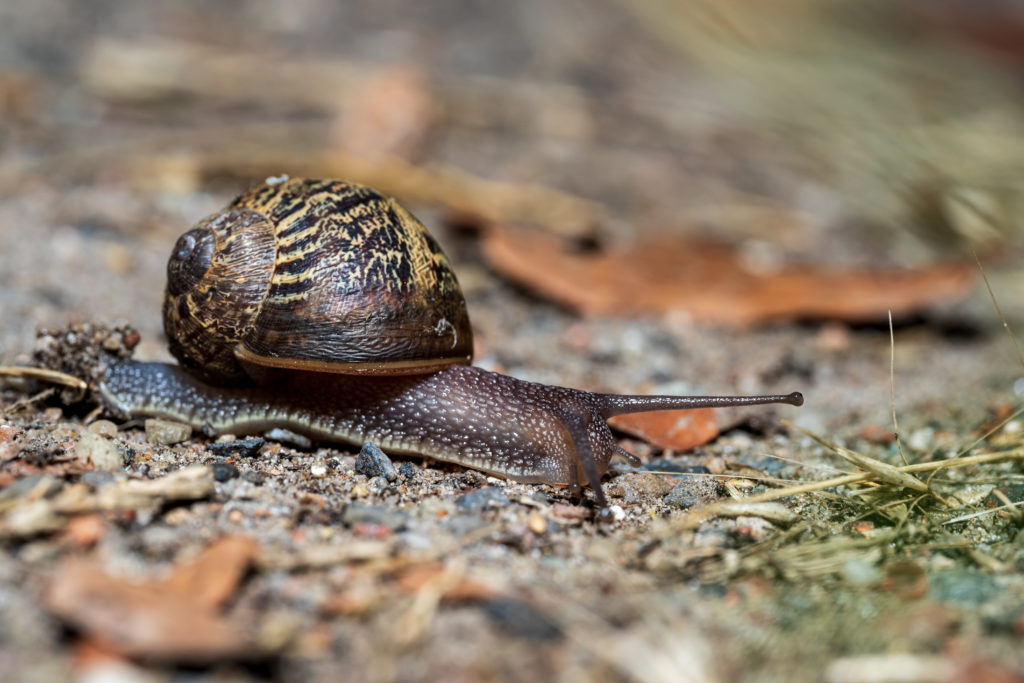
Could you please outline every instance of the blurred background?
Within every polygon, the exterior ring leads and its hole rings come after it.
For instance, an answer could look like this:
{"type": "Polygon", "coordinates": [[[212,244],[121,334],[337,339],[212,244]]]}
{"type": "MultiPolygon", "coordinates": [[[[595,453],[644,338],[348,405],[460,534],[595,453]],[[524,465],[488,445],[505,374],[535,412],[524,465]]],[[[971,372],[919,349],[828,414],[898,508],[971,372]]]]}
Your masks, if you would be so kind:
{"type": "MultiPolygon", "coordinates": [[[[1011,509],[972,521],[963,534],[917,495],[888,503],[889,488],[803,500],[795,509],[677,528],[657,524],[703,502],[851,468],[780,419],[895,465],[951,457],[975,446],[1020,450],[1021,364],[978,277],[977,252],[1011,326],[1024,331],[1021,219],[1024,214],[1024,0],[377,0],[358,3],[317,0],[0,0],[0,365],[26,359],[38,326],[129,322],[141,331],[140,359],[167,358],[159,316],[167,257],[179,234],[267,176],[329,176],[364,183],[397,197],[439,237],[467,294],[479,365],[532,380],[619,393],[729,394],[803,391],[805,406],[726,411],[644,428],[616,423],[651,470],[608,477],[605,486],[629,517],[599,530],[561,490],[505,484],[459,468],[404,462],[400,494],[352,471],[355,455],[333,447],[301,452],[273,441],[260,457],[230,456],[239,466],[208,500],[78,516],[53,522],[46,501],[88,495],[124,475],[84,469],[77,414],[12,391],[0,395],[0,527],[21,528],[0,554],[0,669],[60,680],[125,639],[124,610],[89,589],[63,604],[102,616],[111,628],[76,639],[60,600],[42,601],[54,571],[87,554],[117,570],[102,585],[132,592],[168,629],[143,628],[159,659],[180,632],[185,602],[150,603],[167,583],[127,584],[119,577],[183,568],[196,592],[223,585],[231,614],[282,657],[260,669],[213,669],[215,680],[350,678],[369,670],[368,680],[536,680],[874,680],[908,671],[904,652],[921,654],[906,680],[1018,680],[1022,664],[1021,518],[1011,509]],[[261,566],[195,574],[189,562],[210,539],[238,532],[259,540],[261,566]],[[427,572],[402,564],[430,550],[427,572]],[[988,658],[1006,669],[967,668],[988,658]]],[[[182,465],[223,460],[197,438],[175,448],[147,443],[140,429],[119,431],[129,477],[156,484],[182,465]]],[[[993,512],[1024,496],[1012,464],[971,475],[958,500],[993,512]]],[[[118,680],[207,680],[197,669],[118,680]]]]}
{"type": "Polygon", "coordinates": [[[998,270],[1019,253],[1024,146],[1021,88],[1024,77],[1024,3],[1014,0],[771,0],[615,0],[495,3],[460,0],[345,2],[314,0],[231,2],[40,1],[0,3],[0,312],[0,358],[26,348],[36,325],[62,325],[69,313],[86,319],[131,320],[160,345],[157,311],[167,247],[181,231],[249,185],[276,174],[336,176],[370,184],[410,205],[463,262],[464,282],[472,291],[482,258],[508,279],[585,313],[595,311],[516,267],[508,251],[550,237],[567,253],[626,254],[637,245],[664,239],[709,239],[737,250],[735,260],[760,274],[811,263],[817,268],[902,267],[968,260],[975,248],[998,270]],[[518,240],[479,252],[470,238],[513,229],[518,240]]]}

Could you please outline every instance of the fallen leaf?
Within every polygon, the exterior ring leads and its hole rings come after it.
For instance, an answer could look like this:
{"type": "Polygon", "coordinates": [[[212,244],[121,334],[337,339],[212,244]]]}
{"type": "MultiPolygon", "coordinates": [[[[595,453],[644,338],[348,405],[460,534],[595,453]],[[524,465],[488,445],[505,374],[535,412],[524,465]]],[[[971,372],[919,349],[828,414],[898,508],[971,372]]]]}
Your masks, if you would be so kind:
{"type": "Polygon", "coordinates": [[[103,518],[97,514],[86,514],[71,518],[62,533],[63,538],[78,548],[89,548],[102,538],[105,530],[103,518]]]}
{"type": "Polygon", "coordinates": [[[669,448],[679,451],[686,451],[708,442],[720,433],[713,408],[682,411],[661,411],[620,415],[608,419],[609,424],[616,429],[637,437],[662,448],[669,448]]]}
{"type": "Polygon", "coordinates": [[[245,574],[255,561],[260,546],[254,539],[238,536],[221,538],[209,546],[192,562],[178,565],[164,582],[155,588],[180,596],[184,600],[189,600],[207,609],[220,608],[233,596],[245,574]]]}
{"type": "Polygon", "coordinates": [[[85,634],[102,648],[128,657],[194,663],[259,656],[260,652],[234,623],[216,614],[196,600],[171,592],[159,590],[159,584],[134,582],[107,573],[90,562],[79,558],[70,558],[62,563],[53,576],[44,595],[44,603],[50,611],[85,634]]]}
{"type": "Polygon", "coordinates": [[[965,264],[937,265],[914,269],[836,269],[808,266],[785,266],[765,272],[756,271],[734,247],[680,237],[645,243],[630,248],[600,252],[573,251],[563,241],[551,235],[496,228],[488,231],[483,243],[485,257],[497,271],[544,296],[589,315],[652,313],[686,311],[699,321],[738,324],[797,318],[816,318],[863,322],[884,319],[890,309],[897,318],[932,304],[960,299],[970,293],[974,278],[974,268],[965,264]]]}
{"type": "MultiPolygon", "coordinates": [[[[455,603],[472,602],[493,599],[499,596],[493,588],[465,576],[454,576],[452,583],[443,593],[442,600],[455,603]]],[[[398,578],[398,585],[403,591],[414,595],[428,585],[439,580],[448,570],[440,563],[419,563],[405,569],[398,578]]]]}

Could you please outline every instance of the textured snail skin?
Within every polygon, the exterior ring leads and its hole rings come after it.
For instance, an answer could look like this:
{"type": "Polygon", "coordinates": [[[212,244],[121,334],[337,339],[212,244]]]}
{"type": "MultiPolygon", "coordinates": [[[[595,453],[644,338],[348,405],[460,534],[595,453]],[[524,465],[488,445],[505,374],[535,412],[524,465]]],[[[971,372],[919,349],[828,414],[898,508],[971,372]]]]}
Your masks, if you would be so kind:
{"type": "Polygon", "coordinates": [[[528,382],[470,366],[453,366],[425,375],[377,377],[290,373],[289,386],[232,388],[210,386],[174,365],[127,361],[110,366],[99,391],[108,408],[125,415],[165,417],[183,421],[201,430],[245,434],[281,427],[321,440],[357,444],[372,441],[393,452],[419,454],[499,475],[515,481],[567,485],[576,490],[589,482],[601,507],[606,503],[599,482],[613,456],[620,454],[636,466],[640,461],[617,446],[605,420],[616,414],[658,410],[781,402],[800,406],[803,396],[717,397],[629,396],[595,393],[528,382]]]}
{"type": "Polygon", "coordinates": [[[363,186],[336,180],[295,178],[265,183],[242,194],[223,210],[203,220],[179,238],[170,257],[162,318],[170,350],[181,366],[123,361],[112,364],[99,390],[109,408],[126,416],[165,416],[210,432],[255,433],[279,426],[323,440],[357,444],[371,440],[394,452],[419,454],[522,481],[568,485],[575,490],[589,483],[601,507],[606,503],[599,482],[613,456],[620,455],[637,465],[637,459],[617,446],[605,420],[618,413],[768,403],[802,404],[800,395],[752,397],[657,397],[598,394],[526,382],[470,366],[473,344],[466,303],[450,263],[426,228],[397,202],[363,186]]]}

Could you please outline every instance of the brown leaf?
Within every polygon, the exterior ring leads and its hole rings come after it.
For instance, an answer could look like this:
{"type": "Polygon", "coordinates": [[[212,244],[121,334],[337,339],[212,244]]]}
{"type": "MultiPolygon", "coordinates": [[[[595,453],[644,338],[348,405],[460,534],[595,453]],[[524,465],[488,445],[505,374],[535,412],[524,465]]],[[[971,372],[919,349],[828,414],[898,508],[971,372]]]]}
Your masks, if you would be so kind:
{"type": "Polygon", "coordinates": [[[74,557],[64,562],[54,574],[44,598],[47,608],[65,621],[86,633],[105,648],[130,657],[193,662],[205,662],[217,659],[245,657],[257,654],[251,644],[233,624],[193,601],[173,593],[156,590],[154,585],[132,582],[108,574],[88,561],[74,557]]]}
{"type": "Polygon", "coordinates": [[[616,416],[608,420],[609,424],[619,430],[640,438],[662,448],[669,448],[680,451],[686,451],[708,442],[720,433],[713,408],[682,411],[661,411],[645,413],[638,413],[616,416]]]}
{"type": "Polygon", "coordinates": [[[65,540],[79,548],[90,548],[104,536],[105,527],[103,518],[97,514],[88,514],[74,517],[70,519],[62,534],[65,540]]]}
{"type": "Polygon", "coordinates": [[[495,228],[484,237],[484,255],[499,272],[549,298],[591,315],[653,313],[684,310],[700,321],[739,324],[798,318],[823,318],[862,322],[883,319],[889,309],[896,316],[908,314],[928,305],[962,298],[971,291],[974,269],[964,264],[937,265],[918,269],[832,269],[807,266],[786,266],[768,273],[754,272],[733,247],[677,237],[606,252],[576,252],[554,236],[495,228]]]}
{"type": "MultiPolygon", "coordinates": [[[[405,569],[397,579],[398,586],[404,591],[411,594],[415,594],[431,583],[438,580],[448,570],[441,564],[427,562],[413,565],[405,569]]],[[[481,601],[495,598],[498,593],[492,588],[465,576],[457,576],[441,598],[445,601],[457,603],[481,601]]]]}
{"type": "Polygon", "coordinates": [[[220,539],[207,548],[191,563],[178,565],[167,579],[158,588],[192,601],[207,609],[219,608],[233,596],[245,574],[256,558],[260,546],[255,540],[245,537],[235,536],[220,539]]]}

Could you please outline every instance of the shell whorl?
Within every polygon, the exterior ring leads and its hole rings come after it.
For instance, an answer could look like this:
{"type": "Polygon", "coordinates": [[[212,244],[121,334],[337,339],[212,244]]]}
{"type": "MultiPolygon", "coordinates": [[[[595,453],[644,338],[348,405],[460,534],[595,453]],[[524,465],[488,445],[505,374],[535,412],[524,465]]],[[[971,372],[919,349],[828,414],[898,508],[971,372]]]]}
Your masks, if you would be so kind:
{"type": "MultiPolygon", "coordinates": [[[[406,374],[425,372],[447,365],[471,361],[472,339],[465,302],[451,267],[436,241],[416,219],[393,200],[363,186],[329,180],[294,179],[282,183],[261,185],[240,196],[220,215],[209,218],[180,239],[224,222],[227,215],[260,234],[253,242],[270,241],[269,256],[260,257],[254,269],[263,272],[270,260],[265,279],[258,288],[248,272],[240,284],[233,272],[217,267],[218,256],[194,289],[203,295],[175,295],[169,279],[164,321],[169,338],[183,338],[166,323],[180,318],[198,302],[210,303],[212,290],[229,299],[236,285],[241,284],[240,313],[228,321],[186,323],[182,329],[188,335],[211,330],[218,346],[226,344],[234,367],[227,367],[226,380],[246,365],[342,373],[406,374]],[[254,310],[248,294],[261,287],[262,295],[254,310]],[[241,334],[231,339],[221,333],[226,326],[241,334]],[[189,297],[190,304],[171,303],[189,297]]],[[[231,365],[220,361],[224,352],[202,351],[198,360],[184,360],[171,342],[172,351],[185,365],[231,365]]],[[[181,239],[169,266],[169,277],[181,244],[181,239]]],[[[217,236],[217,248],[230,239],[217,236]]],[[[194,266],[178,271],[199,271],[202,267],[194,266]]],[[[186,340],[179,347],[192,345],[186,340]]]]}
{"type": "Polygon", "coordinates": [[[275,254],[273,228],[266,218],[251,210],[229,210],[205,219],[179,238],[169,260],[163,310],[164,327],[171,353],[187,368],[216,383],[235,383],[245,378],[246,373],[234,354],[239,340],[247,338],[255,324],[270,284],[275,254]]]}

